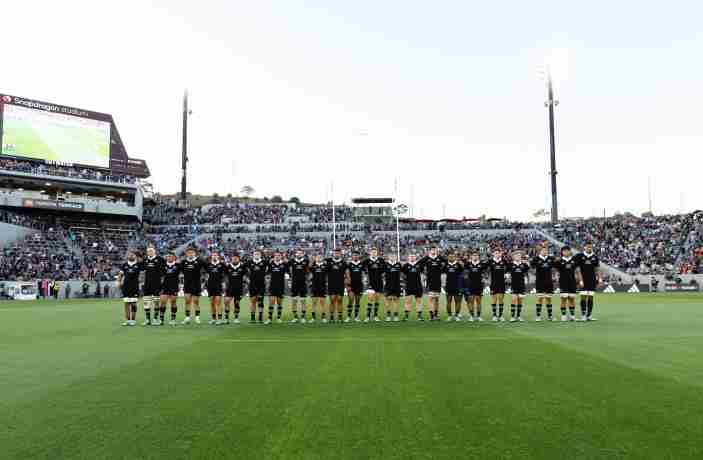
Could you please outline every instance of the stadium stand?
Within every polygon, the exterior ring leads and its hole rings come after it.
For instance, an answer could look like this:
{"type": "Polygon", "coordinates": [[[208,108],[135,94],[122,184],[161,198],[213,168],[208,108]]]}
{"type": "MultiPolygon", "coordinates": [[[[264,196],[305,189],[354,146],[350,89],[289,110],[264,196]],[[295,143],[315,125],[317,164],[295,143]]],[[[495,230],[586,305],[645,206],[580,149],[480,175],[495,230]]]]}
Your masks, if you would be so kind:
{"type": "MultiPolygon", "coordinates": [[[[156,199],[152,204],[144,206],[144,220],[141,224],[85,218],[80,222],[0,209],[0,221],[39,230],[39,234],[5,246],[2,264],[3,276],[27,279],[37,276],[52,276],[58,279],[113,279],[118,261],[122,260],[127,249],[143,250],[146,244],[154,244],[161,253],[178,249],[193,241],[200,250],[249,253],[256,247],[289,253],[299,246],[309,252],[328,252],[331,248],[331,207],[319,205],[300,205],[228,201],[189,209],[179,209],[174,200],[156,199]],[[27,250],[33,250],[32,255],[27,259],[27,250]]],[[[638,217],[628,214],[605,218],[563,221],[556,227],[542,225],[542,229],[567,244],[580,247],[587,241],[593,241],[602,261],[628,274],[638,275],[698,274],[702,272],[703,252],[703,212],[682,215],[638,217]]],[[[529,231],[534,225],[500,220],[444,221],[417,221],[406,219],[401,222],[401,253],[422,252],[434,245],[446,252],[478,249],[485,254],[490,247],[499,246],[506,250],[525,249],[532,255],[534,246],[544,239],[538,233],[529,231]]],[[[396,252],[395,224],[367,224],[353,221],[351,207],[341,206],[334,211],[339,220],[336,227],[338,244],[348,253],[355,249],[364,253],[372,246],[396,252]]]]}
{"type": "Polygon", "coordinates": [[[554,234],[563,241],[579,247],[586,241],[592,241],[602,261],[629,274],[700,273],[700,249],[700,232],[701,212],[681,215],[637,217],[629,214],[607,218],[589,219],[581,221],[564,221],[554,234]]]}

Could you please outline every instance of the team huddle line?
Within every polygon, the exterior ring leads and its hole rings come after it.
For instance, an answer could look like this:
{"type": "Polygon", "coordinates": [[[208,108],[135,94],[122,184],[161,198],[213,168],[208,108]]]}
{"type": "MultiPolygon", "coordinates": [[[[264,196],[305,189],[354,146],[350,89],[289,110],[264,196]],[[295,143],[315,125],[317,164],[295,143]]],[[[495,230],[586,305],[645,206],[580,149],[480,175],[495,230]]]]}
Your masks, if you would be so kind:
{"type": "Polygon", "coordinates": [[[176,326],[178,294],[182,286],[185,299],[185,323],[200,322],[200,297],[202,293],[202,274],[206,275],[206,287],[210,303],[211,325],[229,324],[232,312],[234,324],[240,322],[240,303],[245,294],[245,278],[250,300],[250,322],[269,324],[275,320],[281,323],[286,282],[289,278],[293,323],[315,322],[319,317],[324,322],[361,322],[361,297],[366,292],[367,300],[365,322],[378,322],[381,301],[385,299],[385,321],[400,321],[400,299],[404,296],[404,320],[409,320],[414,305],[417,320],[424,321],[422,296],[427,292],[429,321],[439,321],[439,297],[445,292],[448,321],[462,321],[462,299],[467,303],[468,321],[482,321],[482,300],[485,276],[489,277],[492,321],[505,321],[504,302],[507,290],[506,277],[510,280],[510,322],[523,321],[522,312],[528,275],[534,270],[537,298],[534,320],[542,322],[542,309],[546,308],[546,321],[555,320],[552,301],[555,290],[554,273],[559,275],[561,321],[576,321],[576,295],[580,292],[581,321],[593,321],[594,293],[602,281],[599,271],[599,259],[588,242],[581,253],[574,254],[568,245],[561,248],[559,255],[551,255],[546,244],[541,245],[536,256],[528,260],[523,251],[513,251],[508,258],[499,247],[494,249],[490,258],[483,261],[477,251],[464,254],[449,253],[445,258],[435,246],[422,256],[411,253],[403,263],[394,255],[380,257],[377,249],[372,248],[368,257],[362,259],[358,252],[353,253],[350,260],[345,260],[340,249],[334,249],[328,259],[316,253],[311,262],[302,250],[296,250],[293,258],[286,260],[279,251],[265,259],[257,249],[249,260],[242,260],[239,254],[233,254],[228,262],[215,252],[206,259],[198,257],[194,248],[186,249],[186,256],[179,261],[173,252],[162,258],[153,247],[147,248],[146,257],[140,259],[130,251],[117,277],[124,299],[125,326],[135,326],[141,273],[144,274],[143,293],[144,325],[164,325],[167,307],[170,303],[170,324],[176,326]],[[307,318],[307,296],[311,297],[311,317],[307,318]],[[346,291],[348,300],[345,318],[342,304],[346,291]],[[266,291],[268,291],[268,315],[264,317],[266,291]]]}

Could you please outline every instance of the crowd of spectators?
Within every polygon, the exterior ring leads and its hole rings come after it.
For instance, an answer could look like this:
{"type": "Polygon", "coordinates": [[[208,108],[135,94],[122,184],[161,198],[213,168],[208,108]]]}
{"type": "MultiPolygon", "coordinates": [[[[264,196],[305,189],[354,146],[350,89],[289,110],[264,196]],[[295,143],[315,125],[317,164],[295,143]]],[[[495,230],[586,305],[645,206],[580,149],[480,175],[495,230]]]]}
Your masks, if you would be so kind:
{"type": "Polygon", "coordinates": [[[132,176],[110,173],[98,170],[75,166],[59,165],[37,161],[0,158],[0,169],[10,171],[20,172],[35,175],[41,175],[63,177],[126,184],[136,184],[136,178],[132,176]]]}
{"type": "Polygon", "coordinates": [[[47,226],[47,221],[38,216],[13,212],[8,210],[4,210],[0,209],[0,222],[39,230],[44,230],[47,226]]]}
{"type": "MultiPolygon", "coordinates": [[[[230,203],[182,211],[171,201],[160,201],[157,205],[145,207],[145,223],[116,229],[99,222],[85,225],[57,224],[37,214],[24,214],[0,209],[0,221],[37,229],[41,231],[18,243],[5,244],[0,274],[5,279],[50,276],[60,279],[113,279],[118,263],[129,248],[143,250],[147,244],[153,244],[162,254],[196,240],[200,249],[248,253],[257,248],[290,252],[299,246],[310,253],[329,253],[332,246],[332,225],[328,220],[329,207],[317,206],[289,207],[285,205],[264,205],[248,203],[230,203]]],[[[638,217],[628,214],[611,217],[562,221],[558,227],[542,226],[558,240],[579,248],[590,240],[603,262],[630,274],[662,275],[703,273],[703,212],[682,215],[638,217]]],[[[400,223],[400,252],[405,255],[414,252],[421,253],[431,246],[438,246],[443,252],[476,249],[486,253],[488,247],[499,246],[508,251],[524,248],[530,255],[540,238],[539,233],[530,231],[531,225],[501,221],[432,222],[407,220],[400,223]],[[484,229],[508,229],[512,232],[479,232],[484,229]]],[[[383,252],[396,252],[395,223],[369,224],[351,221],[351,208],[339,207],[343,210],[336,226],[336,244],[348,252],[358,250],[364,253],[373,245],[383,252]]]]}
{"type": "MultiPolygon", "coordinates": [[[[451,234],[435,232],[417,236],[404,235],[400,239],[401,258],[411,253],[423,254],[432,247],[438,247],[441,252],[462,254],[477,249],[485,258],[489,255],[492,248],[499,247],[508,253],[519,249],[529,255],[533,255],[535,246],[544,239],[537,232],[523,232],[515,231],[501,234],[473,233],[451,234]]],[[[311,238],[293,235],[283,235],[279,236],[242,236],[223,238],[204,238],[198,241],[199,250],[229,254],[236,252],[250,254],[254,249],[277,251],[289,254],[300,248],[311,254],[319,253],[327,256],[333,245],[332,238],[311,238]]],[[[354,250],[366,255],[372,247],[378,248],[381,253],[397,253],[398,241],[396,234],[343,234],[338,236],[336,243],[348,257],[354,250]]]]}
{"type": "Polygon", "coordinates": [[[56,280],[74,279],[80,276],[81,260],[71,251],[66,242],[66,233],[61,229],[51,228],[44,232],[39,232],[26,236],[23,240],[5,245],[0,256],[0,279],[13,281],[31,280],[41,278],[48,278],[56,280]]]}
{"type": "Polygon", "coordinates": [[[563,222],[560,229],[554,232],[554,236],[567,243],[579,246],[588,241],[593,242],[595,250],[602,261],[629,274],[646,274],[659,275],[675,273],[701,273],[700,242],[701,218],[699,213],[665,216],[647,216],[639,217],[627,214],[608,218],[602,218],[563,222]]]}

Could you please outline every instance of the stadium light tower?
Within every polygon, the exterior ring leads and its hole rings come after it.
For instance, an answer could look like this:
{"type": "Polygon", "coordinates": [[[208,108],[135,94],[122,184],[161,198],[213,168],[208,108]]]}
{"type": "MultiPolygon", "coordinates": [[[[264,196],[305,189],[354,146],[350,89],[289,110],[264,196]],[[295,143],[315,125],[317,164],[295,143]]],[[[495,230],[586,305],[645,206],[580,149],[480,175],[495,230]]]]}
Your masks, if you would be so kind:
{"type": "Polygon", "coordinates": [[[187,200],[187,164],[188,160],[187,151],[187,129],[188,117],[191,113],[188,108],[188,92],[187,88],[184,92],[183,103],[183,116],[182,139],[182,170],[181,193],[181,200],[187,200]]]}
{"type": "Polygon", "coordinates": [[[546,76],[547,82],[547,100],[544,106],[548,108],[549,137],[550,143],[550,167],[552,204],[551,215],[551,221],[554,226],[558,223],[558,210],[557,187],[556,153],[555,138],[554,108],[560,103],[554,99],[554,94],[551,70],[548,67],[546,76]]]}

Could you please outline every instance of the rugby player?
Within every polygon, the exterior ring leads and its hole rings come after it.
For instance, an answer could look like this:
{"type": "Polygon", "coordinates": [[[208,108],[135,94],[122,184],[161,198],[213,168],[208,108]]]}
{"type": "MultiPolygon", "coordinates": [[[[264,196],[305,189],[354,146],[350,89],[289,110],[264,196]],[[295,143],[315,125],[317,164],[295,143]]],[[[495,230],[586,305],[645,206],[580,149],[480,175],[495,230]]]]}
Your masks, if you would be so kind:
{"type": "Polygon", "coordinates": [[[401,292],[401,274],[402,266],[395,254],[389,255],[387,263],[384,264],[385,288],[385,292],[387,301],[386,310],[386,316],[385,320],[388,322],[393,321],[399,321],[399,300],[401,292]],[[392,320],[391,315],[393,315],[392,320]]]}
{"type": "Polygon", "coordinates": [[[423,295],[422,278],[422,264],[414,253],[408,256],[408,262],[402,265],[401,271],[405,277],[405,299],[404,304],[405,315],[404,320],[408,320],[411,309],[411,304],[414,299],[417,316],[417,320],[424,321],[422,299],[423,295]]]}
{"type": "Polygon", "coordinates": [[[184,278],[185,310],[185,318],[182,324],[189,324],[191,321],[191,308],[195,308],[195,323],[200,324],[200,307],[199,302],[202,289],[201,274],[205,266],[205,262],[198,257],[194,248],[191,247],[186,250],[186,257],[180,261],[180,268],[184,278]]]}
{"type": "Polygon", "coordinates": [[[577,265],[573,257],[571,248],[568,245],[561,248],[561,257],[556,259],[554,265],[559,274],[559,283],[561,299],[561,321],[575,321],[575,301],[577,289],[576,274],[577,265]],[[567,314],[567,307],[568,309],[568,317],[567,314]]]}
{"type": "Polygon", "coordinates": [[[136,316],[139,293],[139,276],[144,267],[139,263],[136,254],[131,251],[127,253],[127,261],[123,263],[118,274],[117,282],[117,286],[121,289],[123,297],[125,320],[122,324],[124,326],[136,326],[136,316]]]}
{"type": "Polygon", "coordinates": [[[385,271],[386,263],[383,258],[379,257],[379,252],[377,248],[373,247],[370,251],[370,256],[363,263],[363,268],[367,274],[368,281],[367,294],[367,322],[371,315],[371,311],[373,308],[373,320],[376,322],[380,321],[378,314],[379,310],[380,300],[383,294],[383,276],[385,271]]]}
{"type": "Polygon", "coordinates": [[[457,260],[456,254],[450,253],[447,258],[447,262],[443,268],[443,272],[445,275],[445,286],[447,315],[447,321],[461,321],[461,303],[462,299],[461,294],[459,291],[459,280],[462,275],[463,269],[463,265],[459,262],[457,260]],[[454,311],[452,311],[452,305],[454,305],[454,311]]]}
{"type": "Polygon", "coordinates": [[[325,300],[327,293],[327,264],[322,255],[320,254],[316,254],[310,269],[312,276],[312,309],[310,322],[315,322],[318,310],[319,309],[322,318],[326,321],[325,304],[325,300]]]}
{"type": "Polygon", "coordinates": [[[584,246],[583,252],[575,255],[576,264],[579,270],[580,303],[581,309],[581,321],[594,321],[592,314],[594,306],[594,295],[598,286],[602,285],[602,278],[599,271],[600,262],[598,257],[593,251],[593,243],[587,242],[584,246]]]}
{"type": "MultiPolygon", "coordinates": [[[[225,295],[224,302],[225,318],[224,320],[225,324],[229,324],[230,310],[233,303],[233,308],[234,316],[233,323],[239,324],[240,320],[241,300],[243,296],[244,283],[244,279],[247,275],[247,271],[246,267],[241,261],[240,255],[234,252],[229,263],[224,268],[224,273],[227,284],[227,289],[225,295]]],[[[252,321],[255,319],[252,316],[252,321]]]]}
{"type": "Polygon", "coordinates": [[[288,261],[288,268],[291,279],[291,299],[293,318],[291,322],[296,323],[299,321],[304,324],[306,321],[306,305],[308,276],[310,269],[310,262],[301,249],[295,250],[295,256],[292,260],[288,261]],[[301,308],[301,315],[299,318],[299,305],[301,308]]]}
{"type": "Polygon", "coordinates": [[[511,322],[523,321],[521,316],[523,305],[523,300],[526,295],[526,279],[529,275],[530,265],[525,262],[523,254],[520,250],[513,253],[513,261],[508,265],[507,270],[510,275],[512,296],[511,307],[511,322]]]}
{"type": "Polygon", "coordinates": [[[536,291],[537,295],[536,306],[536,316],[535,321],[539,322],[542,321],[542,309],[546,301],[547,317],[547,321],[554,321],[552,299],[554,292],[553,271],[555,267],[555,258],[549,254],[549,249],[546,243],[538,247],[539,254],[532,259],[531,265],[535,270],[536,291]]]}
{"type": "Polygon", "coordinates": [[[487,261],[487,265],[491,279],[490,284],[492,307],[492,321],[505,321],[503,316],[504,308],[504,298],[506,290],[505,276],[507,265],[503,257],[503,250],[497,247],[493,252],[493,257],[487,261]]]}
{"type": "Polygon", "coordinates": [[[154,246],[149,246],[146,251],[147,257],[141,262],[144,272],[143,301],[145,316],[144,326],[154,325],[157,326],[163,324],[165,309],[165,303],[162,307],[159,302],[161,293],[163,272],[165,263],[164,259],[157,255],[154,246]],[[152,310],[153,312],[153,320],[152,317],[152,310]]]}
{"type": "Polygon", "coordinates": [[[176,257],[175,253],[169,253],[166,257],[166,262],[163,267],[163,279],[160,296],[160,307],[162,311],[166,311],[166,306],[170,303],[171,314],[169,324],[175,327],[178,309],[177,304],[177,299],[179,287],[179,281],[181,269],[176,257]]]}
{"type": "Polygon", "coordinates": [[[478,251],[472,251],[468,262],[463,268],[467,272],[465,289],[467,289],[468,295],[467,306],[470,314],[469,321],[482,321],[482,316],[481,305],[484,287],[483,280],[483,275],[487,268],[487,263],[480,261],[480,255],[478,251]]]}
{"type": "Polygon", "coordinates": [[[222,321],[221,304],[223,280],[225,268],[218,253],[212,252],[209,262],[205,265],[205,270],[207,274],[207,282],[206,286],[210,303],[211,317],[209,324],[214,325],[219,325],[224,324],[222,321]]]}
{"type": "Polygon", "coordinates": [[[258,322],[263,324],[264,301],[266,278],[269,268],[268,262],[262,258],[262,254],[260,250],[255,250],[252,259],[245,264],[245,268],[248,274],[249,282],[249,286],[251,323],[256,323],[256,313],[258,308],[258,322]]]}
{"type": "Polygon", "coordinates": [[[429,252],[422,260],[422,265],[426,275],[426,280],[429,300],[428,307],[430,317],[430,321],[434,321],[439,320],[439,298],[441,293],[442,283],[442,273],[447,260],[439,255],[437,247],[432,247],[429,252]]]}
{"type": "MultiPolygon", "coordinates": [[[[360,259],[360,255],[358,251],[353,251],[351,260],[347,265],[349,275],[348,276],[349,282],[347,314],[346,323],[350,322],[352,315],[352,305],[354,310],[354,318],[356,322],[360,321],[359,313],[360,309],[360,305],[363,289],[363,283],[364,265],[360,259]]],[[[367,312],[366,322],[370,321],[371,306],[370,303],[367,312]]]]}
{"type": "Polygon", "coordinates": [[[280,252],[276,251],[273,256],[273,260],[269,265],[269,275],[270,279],[269,288],[269,303],[268,318],[265,324],[270,324],[273,320],[274,306],[276,309],[276,322],[282,323],[282,311],[283,305],[282,303],[285,292],[285,278],[288,271],[288,264],[284,261],[280,252]]]}
{"type": "MultiPolygon", "coordinates": [[[[333,256],[327,259],[326,263],[327,269],[327,287],[330,298],[329,311],[329,321],[334,322],[336,311],[338,320],[342,322],[342,301],[344,296],[345,284],[349,284],[349,280],[347,276],[348,268],[349,264],[343,260],[340,248],[333,249],[333,256]]],[[[324,317],[322,322],[328,322],[324,317]]]]}

